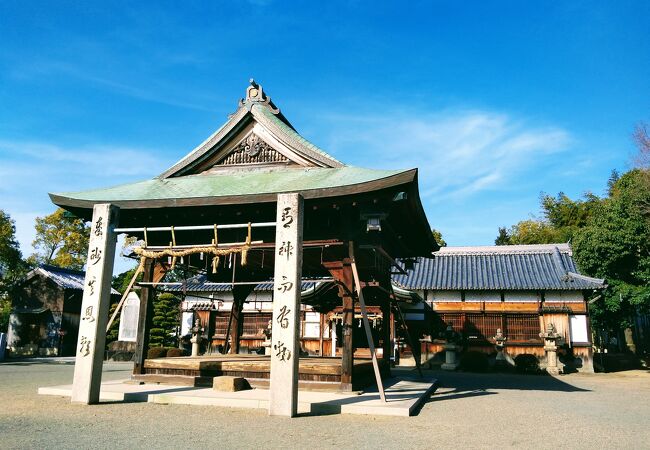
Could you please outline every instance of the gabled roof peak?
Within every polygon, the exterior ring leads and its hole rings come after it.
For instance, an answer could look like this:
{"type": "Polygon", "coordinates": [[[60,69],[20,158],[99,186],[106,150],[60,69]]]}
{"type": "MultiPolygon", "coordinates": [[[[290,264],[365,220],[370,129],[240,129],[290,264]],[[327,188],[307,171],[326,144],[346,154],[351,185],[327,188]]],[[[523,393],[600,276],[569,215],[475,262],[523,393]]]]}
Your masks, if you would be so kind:
{"type": "Polygon", "coordinates": [[[238,109],[231,115],[226,123],[198,146],[158,177],[162,179],[191,175],[204,172],[218,165],[237,165],[243,170],[248,170],[252,165],[269,164],[297,164],[302,166],[332,168],[345,166],[342,163],[298,134],[291,123],[287,120],[258,83],[251,79],[244,99],[240,99],[238,109]],[[233,152],[250,151],[245,142],[244,148],[239,144],[253,138],[269,151],[252,161],[249,156],[255,157],[256,155],[233,156],[233,161],[225,160],[233,152]]]}
{"type": "Polygon", "coordinates": [[[272,102],[270,97],[265,94],[262,86],[257,83],[252,77],[249,81],[250,85],[246,90],[246,96],[244,99],[240,99],[239,104],[240,107],[246,107],[250,111],[254,103],[267,105],[272,112],[277,115],[280,111],[272,102]]]}

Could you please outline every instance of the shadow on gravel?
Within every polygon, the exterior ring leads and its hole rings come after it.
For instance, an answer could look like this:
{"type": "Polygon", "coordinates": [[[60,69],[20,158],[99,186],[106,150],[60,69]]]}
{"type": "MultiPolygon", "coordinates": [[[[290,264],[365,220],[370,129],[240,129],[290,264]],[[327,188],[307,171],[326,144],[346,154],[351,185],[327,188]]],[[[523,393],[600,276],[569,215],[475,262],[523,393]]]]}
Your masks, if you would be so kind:
{"type": "Polygon", "coordinates": [[[45,360],[6,360],[0,362],[0,366],[27,366],[48,364],[57,365],[74,365],[75,361],[45,360]]]}
{"type": "Polygon", "coordinates": [[[492,374],[480,374],[460,372],[450,372],[436,371],[435,375],[439,381],[439,389],[427,402],[431,402],[478,396],[499,394],[493,390],[523,390],[569,392],[588,392],[589,390],[580,388],[567,383],[556,377],[540,375],[492,374]]]}

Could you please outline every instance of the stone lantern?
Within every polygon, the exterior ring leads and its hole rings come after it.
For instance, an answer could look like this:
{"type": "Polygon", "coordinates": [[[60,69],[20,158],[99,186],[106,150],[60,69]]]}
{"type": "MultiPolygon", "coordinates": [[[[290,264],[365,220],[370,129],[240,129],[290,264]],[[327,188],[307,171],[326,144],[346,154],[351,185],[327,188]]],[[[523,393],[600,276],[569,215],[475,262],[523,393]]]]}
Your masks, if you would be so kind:
{"type": "Polygon", "coordinates": [[[507,360],[504,351],[505,343],[507,339],[500,328],[497,328],[495,336],[492,338],[495,340],[495,344],[497,352],[496,361],[496,365],[501,367],[507,365],[507,360]]]}
{"type": "Polygon", "coordinates": [[[264,354],[267,355],[271,355],[271,347],[272,325],[272,320],[269,320],[266,328],[262,330],[262,334],[265,336],[265,340],[262,344],[263,349],[264,347],[264,354]]]}
{"type": "Polygon", "coordinates": [[[562,336],[558,333],[553,323],[549,323],[545,331],[538,335],[544,340],[544,350],[546,351],[547,361],[546,372],[552,375],[558,375],[560,372],[557,364],[558,360],[557,355],[558,343],[562,340],[562,336]]]}
{"type": "Polygon", "coordinates": [[[201,334],[203,333],[204,329],[200,324],[200,319],[197,318],[195,322],[195,326],[191,329],[192,337],[190,341],[192,344],[192,351],[191,356],[199,356],[199,351],[200,345],[202,338],[201,334]]]}
{"type": "Polygon", "coordinates": [[[445,351],[445,363],[440,366],[444,370],[455,370],[459,367],[459,362],[457,356],[457,352],[462,348],[458,343],[459,334],[454,331],[451,323],[449,323],[443,335],[446,341],[443,347],[445,351]]]}

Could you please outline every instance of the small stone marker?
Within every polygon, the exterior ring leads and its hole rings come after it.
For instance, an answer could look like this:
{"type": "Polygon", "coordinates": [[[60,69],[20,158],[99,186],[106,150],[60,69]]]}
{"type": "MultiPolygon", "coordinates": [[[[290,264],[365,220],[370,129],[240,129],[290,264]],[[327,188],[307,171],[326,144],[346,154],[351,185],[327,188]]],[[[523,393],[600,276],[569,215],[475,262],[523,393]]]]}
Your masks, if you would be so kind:
{"type": "Polygon", "coordinates": [[[93,209],[93,215],[92,219],[83,295],[72,392],[71,402],[89,404],[98,403],[99,399],[106,332],[110,302],[111,284],[116,242],[116,236],[113,230],[118,222],[119,208],[109,204],[96,204],[93,209]]]}
{"type": "Polygon", "coordinates": [[[277,204],[276,234],[272,323],[269,410],[270,415],[293,417],[297,414],[299,348],[299,320],[301,283],[303,226],[303,197],[299,194],[279,194],[277,204]]]}
{"type": "Polygon", "coordinates": [[[244,378],[240,377],[228,376],[218,376],[213,378],[213,390],[217,391],[228,392],[235,392],[243,390],[247,390],[251,389],[249,382],[244,378]]]}

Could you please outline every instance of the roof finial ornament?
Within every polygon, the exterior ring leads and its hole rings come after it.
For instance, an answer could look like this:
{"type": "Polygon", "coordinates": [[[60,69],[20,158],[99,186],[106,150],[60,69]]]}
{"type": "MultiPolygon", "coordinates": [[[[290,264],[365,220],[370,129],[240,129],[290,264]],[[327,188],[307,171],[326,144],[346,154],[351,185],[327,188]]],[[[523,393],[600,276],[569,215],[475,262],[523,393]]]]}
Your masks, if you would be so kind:
{"type": "Polygon", "coordinates": [[[252,77],[249,81],[250,85],[246,90],[246,98],[239,101],[240,106],[245,106],[249,111],[253,104],[259,103],[267,105],[271,111],[275,114],[279,114],[280,110],[272,103],[270,97],[266,96],[264,93],[262,86],[257,83],[252,77]]]}

